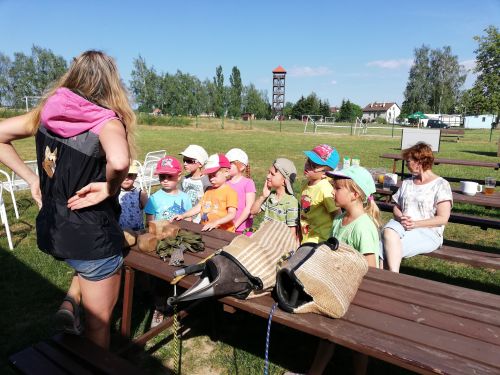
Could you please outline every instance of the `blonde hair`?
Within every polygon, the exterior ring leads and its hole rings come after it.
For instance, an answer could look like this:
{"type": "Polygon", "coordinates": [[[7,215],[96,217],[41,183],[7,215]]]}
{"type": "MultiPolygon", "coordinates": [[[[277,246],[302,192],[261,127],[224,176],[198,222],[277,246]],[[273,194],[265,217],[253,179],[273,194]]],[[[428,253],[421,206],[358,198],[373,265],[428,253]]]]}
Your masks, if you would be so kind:
{"type": "Polygon", "coordinates": [[[359,196],[358,200],[359,199],[363,205],[364,210],[373,221],[377,228],[380,228],[382,223],[381,222],[380,211],[378,207],[375,202],[364,193],[361,189],[352,179],[344,178],[335,178],[335,184],[340,184],[340,186],[345,187],[352,192],[356,192],[359,196]]]}
{"type": "Polygon", "coordinates": [[[136,117],[130,105],[126,88],[120,78],[118,70],[114,60],[111,57],[100,51],[89,50],[76,57],[66,73],[48,90],[39,104],[32,112],[32,133],[36,132],[40,122],[41,112],[48,98],[53,95],[58,88],[64,87],[71,90],[91,102],[102,107],[109,109],[115,112],[125,127],[130,152],[133,160],[135,153],[134,130],[136,122],[136,117]]]}

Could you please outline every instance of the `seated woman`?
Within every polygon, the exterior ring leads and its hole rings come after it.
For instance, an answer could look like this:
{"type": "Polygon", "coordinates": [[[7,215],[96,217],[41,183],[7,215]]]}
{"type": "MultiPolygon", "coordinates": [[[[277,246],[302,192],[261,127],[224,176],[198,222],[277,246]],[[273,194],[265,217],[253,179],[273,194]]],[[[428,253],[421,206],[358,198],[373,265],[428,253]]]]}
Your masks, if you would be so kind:
{"type": "Polygon", "coordinates": [[[403,151],[402,155],[410,172],[412,177],[403,181],[400,189],[393,195],[392,199],[396,204],[393,211],[394,217],[383,227],[381,235],[381,250],[380,255],[384,260],[384,267],[394,272],[399,272],[400,264],[403,258],[431,252],[439,248],[443,242],[443,234],[445,225],[448,221],[453,203],[451,187],[446,180],[432,172],[434,157],[430,146],[424,143],[419,143],[403,151]]]}

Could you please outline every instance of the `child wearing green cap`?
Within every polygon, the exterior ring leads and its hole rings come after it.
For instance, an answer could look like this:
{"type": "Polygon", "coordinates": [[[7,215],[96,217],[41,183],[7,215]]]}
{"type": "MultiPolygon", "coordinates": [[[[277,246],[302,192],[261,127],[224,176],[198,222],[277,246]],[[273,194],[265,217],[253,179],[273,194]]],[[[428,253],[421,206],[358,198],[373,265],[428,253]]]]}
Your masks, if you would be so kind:
{"type": "MultiPolygon", "coordinates": [[[[363,254],[369,266],[379,268],[379,240],[380,212],[372,197],[376,190],[372,176],[366,169],[359,166],[353,166],[348,168],[337,171],[326,172],[327,175],[333,178],[333,185],[335,193],[335,204],[342,209],[342,213],[335,217],[333,223],[332,236],[336,237],[338,241],[348,244],[358,251],[363,254]]],[[[308,373],[321,374],[326,367],[333,353],[335,345],[325,340],[321,340],[312,365],[308,373]]],[[[355,373],[366,373],[367,357],[361,354],[355,354],[354,361],[355,373]]]]}

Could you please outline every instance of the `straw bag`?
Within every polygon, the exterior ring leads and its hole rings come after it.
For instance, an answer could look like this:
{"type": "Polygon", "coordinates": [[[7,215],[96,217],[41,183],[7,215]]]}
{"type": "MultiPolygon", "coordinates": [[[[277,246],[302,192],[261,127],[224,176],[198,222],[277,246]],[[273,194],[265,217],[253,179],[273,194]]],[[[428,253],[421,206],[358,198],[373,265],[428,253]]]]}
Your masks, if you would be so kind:
{"type": "Polygon", "coordinates": [[[202,270],[201,278],[195,284],[180,296],[169,298],[168,303],[172,304],[195,299],[210,297],[219,297],[231,295],[241,299],[256,297],[270,292],[276,283],[276,265],[281,257],[296,247],[296,240],[286,224],[274,221],[269,221],[263,223],[255,233],[250,237],[243,235],[235,237],[230,244],[226,245],[200,267],[192,268],[197,271],[202,270]]]}
{"type": "Polygon", "coordinates": [[[331,237],[328,241],[318,244],[307,243],[302,245],[283,265],[276,275],[276,294],[280,308],[288,312],[300,313],[314,312],[336,318],[342,317],[346,312],[364,276],[368,270],[368,265],[362,254],[346,244],[339,244],[336,238],[331,237]]]}

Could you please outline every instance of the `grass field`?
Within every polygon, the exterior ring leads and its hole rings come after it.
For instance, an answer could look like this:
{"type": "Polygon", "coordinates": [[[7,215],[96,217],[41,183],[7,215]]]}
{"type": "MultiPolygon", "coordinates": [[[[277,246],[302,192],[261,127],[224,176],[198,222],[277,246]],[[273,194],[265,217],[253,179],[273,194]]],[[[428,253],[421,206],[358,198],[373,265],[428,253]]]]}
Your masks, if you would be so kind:
{"type": "MultiPolygon", "coordinates": [[[[301,151],[310,149],[320,143],[327,143],[336,147],[342,156],[360,157],[362,166],[392,168],[392,161],[380,159],[380,154],[399,151],[400,140],[398,131],[392,139],[390,130],[369,129],[366,136],[350,136],[350,128],[321,129],[325,134],[304,134],[302,122],[283,122],[281,126],[276,122],[259,121],[245,122],[225,120],[223,131],[219,119],[200,119],[197,128],[194,118],[191,126],[180,128],[165,126],[139,126],[137,131],[138,159],[142,159],[147,151],[164,149],[175,156],[191,143],[202,145],[210,153],[225,152],[234,147],[240,147],[248,153],[253,177],[259,192],[262,188],[267,169],[275,158],[282,156],[293,160],[300,172],[306,159],[301,151]]],[[[53,334],[52,317],[64,295],[72,274],[70,268],[37,250],[34,226],[37,210],[26,191],[17,194],[21,220],[15,220],[10,199],[5,196],[15,247],[15,251],[9,251],[4,229],[0,226],[0,330],[2,338],[0,345],[0,374],[11,373],[6,361],[10,354],[53,334]]],[[[187,374],[256,374],[262,372],[266,321],[240,313],[232,315],[218,311],[214,314],[210,313],[210,304],[205,304],[188,322],[183,344],[183,372],[187,374]],[[213,326],[214,318],[217,323],[217,331],[213,326]]],[[[424,257],[416,257],[403,262],[403,272],[497,294],[500,293],[500,272],[484,269],[478,269],[424,257]]],[[[271,362],[270,374],[280,374],[286,369],[305,372],[312,359],[316,342],[312,337],[273,325],[270,355],[271,362]]],[[[440,157],[490,161],[498,161],[496,140],[500,137],[498,129],[493,135],[494,142],[489,142],[489,131],[467,131],[461,143],[441,142],[440,157]]],[[[457,242],[485,251],[498,251],[500,240],[498,232],[449,223],[445,232],[445,240],[457,242]]],[[[131,359],[152,373],[170,373],[162,365],[172,368],[172,344],[168,341],[170,332],[166,332],[151,342],[146,351],[131,359]]],[[[441,175],[482,179],[487,176],[500,177],[499,172],[478,168],[465,168],[449,166],[437,166],[434,170],[441,175]]],[[[150,318],[150,300],[138,290],[134,311],[133,331],[136,335],[142,333],[150,318]]],[[[499,217],[500,210],[457,204],[453,211],[477,215],[499,217]]],[[[350,368],[349,353],[341,348],[336,354],[329,368],[343,373],[350,368]]],[[[21,156],[26,160],[35,158],[34,139],[14,142],[21,156]]],[[[370,367],[370,373],[407,373],[374,360],[370,367]]],[[[115,328],[119,323],[119,309],[116,310],[115,328]]],[[[296,185],[297,192],[301,182],[301,178],[296,185]]]]}

